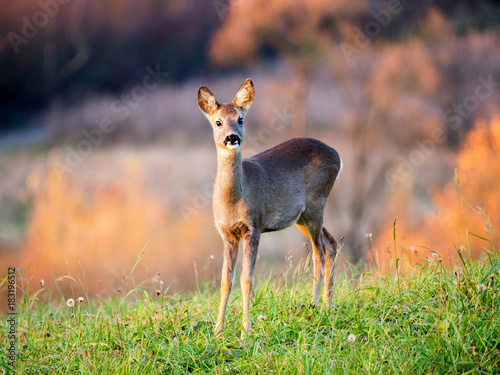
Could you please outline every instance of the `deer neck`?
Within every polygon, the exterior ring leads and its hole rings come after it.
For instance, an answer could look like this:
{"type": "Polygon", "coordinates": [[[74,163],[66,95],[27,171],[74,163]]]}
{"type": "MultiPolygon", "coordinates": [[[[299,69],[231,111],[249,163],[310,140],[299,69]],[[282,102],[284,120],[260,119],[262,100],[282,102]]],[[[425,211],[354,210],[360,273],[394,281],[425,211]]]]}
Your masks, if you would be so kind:
{"type": "Polygon", "coordinates": [[[215,182],[214,195],[218,201],[223,201],[229,204],[235,203],[241,199],[243,190],[243,174],[241,150],[240,149],[232,152],[222,149],[217,149],[217,173],[215,182]]]}

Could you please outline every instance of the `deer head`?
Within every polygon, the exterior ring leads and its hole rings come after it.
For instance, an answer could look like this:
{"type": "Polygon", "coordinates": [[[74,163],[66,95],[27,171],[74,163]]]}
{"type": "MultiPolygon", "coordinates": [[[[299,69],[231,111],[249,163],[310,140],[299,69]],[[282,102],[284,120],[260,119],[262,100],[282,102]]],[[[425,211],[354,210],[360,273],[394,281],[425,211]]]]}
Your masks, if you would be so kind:
{"type": "Polygon", "coordinates": [[[212,126],[215,144],[218,148],[232,151],[239,150],[245,136],[244,123],[245,116],[254,99],[255,93],[253,82],[248,78],[239,89],[231,103],[225,104],[219,104],[215,97],[209,89],[204,86],[200,87],[198,93],[198,103],[201,110],[205,115],[212,126]]]}

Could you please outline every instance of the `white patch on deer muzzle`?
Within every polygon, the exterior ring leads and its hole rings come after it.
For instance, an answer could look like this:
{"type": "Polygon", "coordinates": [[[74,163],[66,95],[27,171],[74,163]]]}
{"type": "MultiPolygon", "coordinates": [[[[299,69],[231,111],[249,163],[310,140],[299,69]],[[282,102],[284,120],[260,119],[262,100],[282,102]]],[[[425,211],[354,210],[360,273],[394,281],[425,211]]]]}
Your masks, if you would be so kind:
{"type": "Polygon", "coordinates": [[[240,147],[240,143],[239,142],[234,144],[230,143],[227,143],[226,146],[228,149],[232,150],[237,148],[240,147]]]}

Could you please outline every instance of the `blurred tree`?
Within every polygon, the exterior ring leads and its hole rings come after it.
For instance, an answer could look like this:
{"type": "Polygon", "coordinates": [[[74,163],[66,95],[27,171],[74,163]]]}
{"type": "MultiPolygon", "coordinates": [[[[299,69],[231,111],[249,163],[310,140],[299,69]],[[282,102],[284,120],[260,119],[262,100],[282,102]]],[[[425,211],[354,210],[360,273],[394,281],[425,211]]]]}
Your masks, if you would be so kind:
{"type": "Polygon", "coordinates": [[[403,11],[403,6],[399,3],[380,2],[371,4],[369,21],[347,25],[343,33],[343,41],[325,49],[335,86],[344,91],[339,95],[340,107],[347,113],[345,124],[351,139],[345,171],[350,181],[349,196],[343,201],[344,207],[340,211],[349,211],[347,230],[345,234],[345,244],[355,262],[364,257],[367,242],[365,235],[379,230],[383,224],[386,200],[393,187],[387,180],[388,171],[400,162],[402,156],[418,148],[418,140],[431,139],[436,129],[440,128],[442,115],[434,104],[439,93],[440,77],[429,50],[422,41],[391,43],[384,36],[390,26],[403,11]]]}
{"type": "MultiPolygon", "coordinates": [[[[145,66],[159,64],[170,73],[169,80],[177,82],[194,73],[207,70],[206,46],[221,19],[224,23],[213,39],[211,51],[213,61],[229,64],[240,62],[249,63],[257,59],[259,51],[265,54],[276,53],[287,60],[294,74],[297,128],[304,128],[304,101],[308,74],[323,51],[322,44],[336,38],[343,40],[343,31],[354,19],[370,16],[370,12],[398,2],[386,0],[330,0],[297,1],[287,0],[202,1],[194,0],[95,1],[81,0],[66,1],[50,0],[0,0],[0,111],[0,131],[22,125],[35,113],[44,109],[55,98],[80,102],[84,97],[99,92],[117,92],[142,80],[145,66]]],[[[498,27],[500,20],[500,7],[497,0],[447,0],[445,1],[399,2],[404,5],[402,12],[381,30],[381,36],[393,39],[419,28],[417,21],[431,5],[437,7],[452,21],[455,29],[464,34],[472,30],[498,27]]]]}
{"type": "MultiPolygon", "coordinates": [[[[360,256],[363,255],[364,234],[368,232],[378,233],[382,229],[384,220],[390,220],[406,207],[412,217],[419,217],[420,211],[411,203],[418,198],[420,207],[430,204],[427,194],[427,185],[445,183],[444,175],[436,176],[442,169],[438,166],[443,145],[450,141],[450,134],[459,137],[459,130],[467,130],[466,121],[474,123],[477,118],[487,117],[496,106],[494,96],[487,95],[478,101],[476,110],[458,118],[449,108],[461,107],[466,100],[476,100],[471,95],[485,78],[498,76],[498,55],[489,53],[498,40],[494,32],[458,37],[450,21],[438,7],[430,6],[417,22],[419,28],[413,32],[413,38],[407,41],[394,42],[388,32],[394,22],[397,26],[407,9],[396,10],[386,28],[380,34],[388,33],[385,37],[360,37],[354,32],[343,42],[356,48],[346,50],[331,48],[329,59],[338,87],[347,89],[344,95],[338,96],[342,101],[342,108],[356,115],[348,121],[352,136],[352,150],[353,157],[351,166],[353,198],[349,207],[353,222],[346,236],[347,246],[360,256]],[[403,194],[399,191],[399,183],[409,190],[403,194]],[[394,194],[404,197],[394,203],[394,194]],[[397,211],[391,210],[390,205],[397,205],[397,211]]],[[[373,7],[370,12],[376,21],[381,15],[375,16],[373,7]]],[[[375,13],[383,12],[386,8],[378,8],[375,13]]],[[[366,29],[367,22],[360,30],[366,29]]]]}
{"type": "Polygon", "coordinates": [[[231,5],[224,15],[222,27],[216,31],[210,43],[209,54],[213,62],[222,66],[228,66],[236,64],[249,65],[257,60],[259,53],[271,49],[284,59],[292,71],[293,103],[293,132],[295,136],[305,135],[306,119],[306,104],[307,76],[324,52],[324,48],[330,44],[332,39],[341,39],[344,26],[367,10],[367,0],[354,0],[347,3],[341,0],[317,0],[313,1],[301,0],[244,0],[231,5]]]}
{"type": "Polygon", "coordinates": [[[66,1],[46,0],[42,1],[20,0],[15,2],[0,0],[0,31],[2,36],[0,46],[0,131],[14,128],[25,123],[32,115],[48,106],[53,99],[61,98],[65,101],[80,102],[97,92],[118,92],[133,84],[142,83],[146,67],[160,64],[161,70],[169,73],[168,81],[180,81],[190,74],[205,69],[207,60],[204,46],[217,23],[217,15],[210,2],[166,0],[168,1],[148,0],[139,2],[132,0],[98,2],[83,0],[66,1]]]}

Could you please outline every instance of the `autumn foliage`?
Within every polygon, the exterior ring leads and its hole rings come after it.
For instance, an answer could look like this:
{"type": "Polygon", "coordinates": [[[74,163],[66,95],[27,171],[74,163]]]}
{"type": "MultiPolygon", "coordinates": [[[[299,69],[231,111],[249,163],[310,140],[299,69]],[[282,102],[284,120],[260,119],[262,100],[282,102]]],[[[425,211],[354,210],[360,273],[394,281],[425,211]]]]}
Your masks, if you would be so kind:
{"type": "MultiPolygon", "coordinates": [[[[411,264],[415,264],[435,251],[446,262],[460,259],[457,250],[464,256],[472,255],[475,259],[486,251],[498,251],[498,243],[499,237],[494,228],[500,228],[500,201],[498,197],[498,187],[500,183],[500,116],[496,115],[490,122],[478,121],[473,129],[468,135],[456,159],[456,177],[441,189],[433,191],[432,196],[434,212],[425,216],[421,222],[411,226],[411,211],[399,217],[396,223],[396,248],[394,248],[394,229],[392,223],[386,227],[379,237],[382,243],[377,247],[379,259],[387,260],[402,257],[411,264]]],[[[405,204],[400,202],[400,208],[405,204]]]]}
{"type": "Polygon", "coordinates": [[[146,249],[139,266],[134,273],[133,283],[143,282],[160,272],[166,288],[170,286],[177,287],[193,277],[185,274],[185,280],[176,270],[180,268],[193,270],[193,259],[200,257],[200,266],[208,259],[210,248],[206,246],[206,239],[212,232],[210,218],[200,215],[193,215],[188,222],[172,217],[169,208],[159,196],[147,190],[143,181],[141,161],[131,156],[121,163],[118,170],[112,171],[107,181],[97,181],[95,171],[88,181],[77,180],[70,173],[62,173],[49,161],[45,172],[31,174],[27,180],[27,187],[32,196],[33,208],[27,231],[25,249],[19,263],[25,274],[37,283],[40,279],[50,282],[62,276],[71,276],[72,279],[65,279],[65,286],[82,287],[92,293],[109,294],[123,289],[142,249],[146,249]]]}

